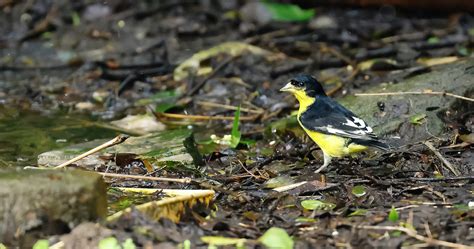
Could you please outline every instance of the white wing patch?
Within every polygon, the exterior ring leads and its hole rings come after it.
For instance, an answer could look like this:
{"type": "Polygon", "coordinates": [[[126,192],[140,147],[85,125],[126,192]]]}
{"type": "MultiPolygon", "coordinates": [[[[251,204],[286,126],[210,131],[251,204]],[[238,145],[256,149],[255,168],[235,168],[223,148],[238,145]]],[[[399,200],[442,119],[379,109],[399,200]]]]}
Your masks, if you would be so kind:
{"type": "Polygon", "coordinates": [[[342,130],[334,128],[330,125],[329,124],[326,128],[328,132],[332,134],[336,134],[349,135],[348,133],[342,130]]]}
{"type": "Polygon", "coordinates": [[[356,130],[348,132],[340,129],[334,128],[333,126],[329,125],[328,126],[324,128],[326,129],[328,133],[335,134],[350,136],[351,134],[362,135],[362,136],[368,134],[368,132],[364,130],[356,130]]]}
{"type": "Polygon", "coordinates": [[[354,133],[362,134],[369,133],[373,132],[373,129],[365,123],[366,122],[361,119],[353,116],[350,118],[353,120],[347,119],[346,118],[346,123],[342,123],[345,125],[360,129],[354,133]]]}

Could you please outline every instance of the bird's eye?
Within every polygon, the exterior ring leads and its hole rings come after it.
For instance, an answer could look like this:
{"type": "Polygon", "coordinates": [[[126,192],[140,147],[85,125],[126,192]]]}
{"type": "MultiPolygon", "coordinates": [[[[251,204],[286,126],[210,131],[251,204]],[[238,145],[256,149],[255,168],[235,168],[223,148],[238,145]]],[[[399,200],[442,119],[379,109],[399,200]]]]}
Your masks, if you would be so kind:
{"type": "Polygon", "coordinates": [[[291,80],[290,82],[293,86],[302,87],[303,85],[303,83],[295,80],[291,80]]]}

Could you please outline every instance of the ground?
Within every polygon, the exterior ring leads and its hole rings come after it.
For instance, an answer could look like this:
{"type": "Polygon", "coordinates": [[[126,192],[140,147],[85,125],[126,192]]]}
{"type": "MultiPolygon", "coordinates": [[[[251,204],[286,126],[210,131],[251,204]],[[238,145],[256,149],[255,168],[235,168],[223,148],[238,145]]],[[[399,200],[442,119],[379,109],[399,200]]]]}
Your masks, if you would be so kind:
{"type": "MultiPolygon", "coordinates": [[[[404,140],[401,146],[389,152],[368,153],[358,157],[336,159],[324,174],[313,173],[322,163],[321,151],[304,134],[290,116],[298,105],[293,98],[277,91],[295,74],[305,72],[317,76],[331,96],[339,100],[357,93],[362,93],[388,83],[396,84],[421,74],[438,70],[433,64],[454,63],[470,56],[474,37],[474,17],[466,13],[435,13],[422,9],[404,10],[386,6],[371,8],[333,6],[315,6],[315,16],[303,22],[286,22],[262,19],[266,15],[253,5],[246,8],[236,1],[170,1],[140,2],[117,0],[107,4],[70,1],[61,2],[37,1],[0,2],[0,23],[11,23],[0,27],[0,115],[3,125],[1,144],[2,163],[11,167],[35,164],[36,156],[41,152],[61,147],[56,141],[67,133],[56,134],[50,123],[38,121],[46,116],[72,129],[65,116],[84,117],[105,122],[153,110],[158,121],[168,129],[193,125],[195,142],[203,158],[201,164],[190,170],[177,167],[161,167],[147,175],[196,179],[192,184],[157,183],[139,180],[108,180],[111,186],[157,187],[185,189],[213,188],[217,194],[210,205],[195,207],[176,224],[166,219],[155,221],[136,211],[114,223],[83,223],[62,239],[79,249],[112,234],[122,241],[131,237],[134,243],[145,248],[175,246],[189,240],[193,248],[207,248],[201,236],[219,236],[248,239],[247,247],[259,247],[257,240],[271,227],[283,228],[294,239],[296,248],[328,247],[369,248],[396,248],[418,244],[439,247],[457,247],[474,244],[473,219],[472,134],[474,121],[472,102],[460,100],[452,106],[442,106],[443,113],[455,113],[444,120],[439,134],[404,140]],[[219,137],[230,134],[237,105],[241,106],[240,127],[242,138],[237,147],[207,142],[213,134],[219,137]],[[221,46],[219,52],[202,59],[198,67],[191,67],[177,74],[175,69],[186,59],[213,46],[221,46]],[[33,135],[17,135],[13,120],[29,120],[31,126],[48,132],[35,132],[34,140],[25,148],[20,140],[33,135]],[[303,181],[307,183],[287,191],[277,192],[271,188],[303,181]],[[91,227],[98,230],[86,242],[80,230],[90,231],[91,227]],[[237,49],[237,44],[221,47],[226,42],[240,42],[254,46],[237,49]],[[446,167],[445,159],[460,171],[458,177],[446,167]],[[196,120],[186,115],[200,115],[196,120]]],[[[421,115],[396,131],[375,130],[386,138],[402,136],[413,127],[424,127],[426,121],[421,115]]],[[[115,131],[100,131],[68,137],[70,142],[112,137],[115,131]]],[[[148,171],[142,163],[112,168],[117,173],[144,174],[148,171]]],[[[383,114],[384,102],[378,107],[383,114]]],[[[49,238],[57,243],[59,236],[49,238]]]]}

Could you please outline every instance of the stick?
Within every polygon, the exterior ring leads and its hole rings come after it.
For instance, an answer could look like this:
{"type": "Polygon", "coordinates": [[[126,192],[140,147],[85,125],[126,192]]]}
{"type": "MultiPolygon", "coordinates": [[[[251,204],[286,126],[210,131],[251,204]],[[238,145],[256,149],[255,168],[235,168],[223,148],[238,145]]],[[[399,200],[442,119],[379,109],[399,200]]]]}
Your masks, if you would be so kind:
{"type": "Polygon", "coordinates": [[[415,181],[434,182],[440,182],[457,181],[470,180],[474,180],[474,176],[460,176],[456,177],[452,177],[434,178],[415,178],[417,177],[403,178],[393,179],[391,180],[402,181],[415,181]]]}
{"type": "Polygon", "coordinates": [[[229,57],[223,61],[218,65],[216,67],[211,73],[198,84],[196,86],[189,90],[189,92],[185,95],[188,96],[188,97],[193,95],[199,91],[207,82],[210,79],[214,76],[222,69],[233,60],[237,57],[229,57]]]}
{"type": "Polygon", "coordinates": [[[275,191],[279,192],[283,192],[291,190],[307,183],[307,181],[303,181],[301,182],[300,182],[292,184],[279,187],[272,189],[275,191]]]}
{"type": "Polygon", "coordinates": [[[461,173],[448,161],[444,158],[441,154],[429,141],[422,142],[443,162],[443,163],[454,175],[459,176],[461,173]]]}
{"type": "Polygon", "coordinates": [[[377,93],[356,93],[355,96],[384,96],[403,95],[435,95],[448,96],[461,99],[464,100],[474,102],[474,99],[472,98],[465,97],[463,96],[445,92],[436,92],[422,91],[424,92],[418,91],[420,92],[397,92],[377,93]]]}
{"type": "MultiPolygon", "coordinates": [[[[196,105],[197,104],[204,106],[215,107],[222,108],[230,110],[234,110],[234,111],[238,109],[238,107],[230,105],[223,104],[205,101],[196,101],[196,105]]],[[[240,110],[240,111],[245,112],[257,114],[261,114],[265,111],[261,110],[255,110],[241,107],[240,110]]]]}
{"type": "Polygon", "coordinates": [[[113,139],[88,151],[73,158],[55,167],[54,168],[54,169],[58,169],[63,168],[81,159],[97,152],[104,149],[121,143],[125,141],[130,136],[121,134],[122,135],[119,135],[113,139]]]}
{"type": "Polygon", "coordinates": [[[363,226],[355,226],[353,227],[362,229],[371,230],[375,230],[394,231],[398,231],[402,232],[411,237],[424,242],[430,245],[441,246],[452,248],[465,249],[474,249],[474,247],[456,243],[430,238],[420,235],[414,230],[409,229],[404,227],[386,226],[367,226],[361,225],[363,226]]]}
{"type": "Polygon", "coordinates": [[[97,172],[99,174],[106,177],[121,178],[137,179],[142,180],[160,181],[169,182],[186,183],[190,183],[192,182],[191,178],[175,178],[155,177],[148,176],[134,175],[130,175],[113,173],[97,172]]]}
{"type": "MultiPolygon", "coordinates": [[[[165,117],[179,119],[183,119],[202,120],[234,120],[234,117],[228,116],[215,116],[195,115],[176,114],[172,113],[156,113],[157,117],[161,117],[159,116],[165,117]]],[[[241,116],[240,119],[242,121],[250,121],[254,120],[259,116],[257,115],[254,115],[250,116],[241,116]]]]}

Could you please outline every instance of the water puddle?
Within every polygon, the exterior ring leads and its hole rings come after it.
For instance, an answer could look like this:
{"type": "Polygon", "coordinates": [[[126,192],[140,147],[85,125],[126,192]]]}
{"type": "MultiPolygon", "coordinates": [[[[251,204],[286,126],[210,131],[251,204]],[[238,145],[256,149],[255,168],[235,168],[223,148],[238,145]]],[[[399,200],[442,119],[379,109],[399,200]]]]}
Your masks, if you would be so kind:
{"type": "Polygon", "coordinates": [[[61,113],[50,115],[45,115],[33,112],[20,112],[0,106],[0,167],[11,166],[21,166],[36,165],[37,155],[43,152],[64,147],[69,145],[102,138],[113,138],[118,132],[108,129],[102,127],[88,116],[82,115],[72,115],[61,113]]]}

